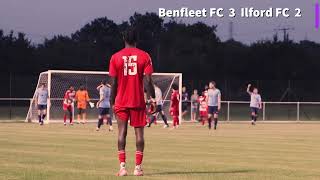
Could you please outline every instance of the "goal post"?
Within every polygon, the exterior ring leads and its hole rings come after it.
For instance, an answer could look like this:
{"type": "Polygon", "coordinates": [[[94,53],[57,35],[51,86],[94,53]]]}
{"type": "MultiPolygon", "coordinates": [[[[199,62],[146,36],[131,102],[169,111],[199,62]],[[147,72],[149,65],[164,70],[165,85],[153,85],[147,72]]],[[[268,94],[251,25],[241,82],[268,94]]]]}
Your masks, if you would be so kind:
{"type": "MultiPolygon", "coordinates": [[[[74,86],[77,91],[81,85],[86,87],[91,101],[95,103],[99,101],[99,93],[96,88],[102,80],[109,80],[108,72],[98,71],[81,71],[59,70],[48,70],[48,71],[40,73],[35,91],[42,83],[46,83],[48,88],[49,98],[47,108],[47,115],[44,123],[63,122],[63,111],[62,107],[64,94],[70,85],[74,86]]],[[[153,80],[161,90],[163,95],[163,109],[168,118],[171,120],[171,115],[170,117],[169,111],[171,92],[171,88],[173,84],[177,84],[179,87],[179,93],[182,93],[182,73],[152,73],[153,80]]],[[[29,108],[26,119],[26,122],[37,122],[37,109],[35,106],[35,94],[34,92],[29,108]]],[[[97,108],[91,108],[87,105],[87,118],[88,122],[92,121],[93,122],[97,121],[98,112],[97,108]]],[[[74,105],[73,112],[74,120],[77,113],[76,105],[74,105]]],[[[180,102],[180,122],[181,120],[181,100],[180,102]]]]}

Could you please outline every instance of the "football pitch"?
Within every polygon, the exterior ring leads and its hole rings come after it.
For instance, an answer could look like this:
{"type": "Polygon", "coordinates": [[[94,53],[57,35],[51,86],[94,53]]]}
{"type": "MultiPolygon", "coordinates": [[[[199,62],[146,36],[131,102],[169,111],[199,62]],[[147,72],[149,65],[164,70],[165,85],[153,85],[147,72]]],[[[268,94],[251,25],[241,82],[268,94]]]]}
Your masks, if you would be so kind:
{"type": "MultiPolygon", "coordinates": [[[[123,179],[193,179],[238,179],[320,179],[320,124],[259,124],[253,127],[247,124],[220,124],[218,131],[209,131],[204,127],[197,124],[186,124],[175,130],[163,129],[161,125],[154,126],[145,131],[146,144],[144,164],[145,177],[128,176],[123,179]]],[[[109,132],[105,129],[96,133],[94,124],[69,126],[65,127],[61,124],[52,124],[41,127],[37,124],[19,123],[0,123],[0,179],[12,180],[21,179],[39,179],[60,180],[65,179],[84,180],[121,179],[114,176],[118,169],[117,148],[117,131],[109,132]]],[[[127,166],[130,176],[133,171],[134,165],[135,142],[133,129],[129,129],[127,141],[127,166]]]]}

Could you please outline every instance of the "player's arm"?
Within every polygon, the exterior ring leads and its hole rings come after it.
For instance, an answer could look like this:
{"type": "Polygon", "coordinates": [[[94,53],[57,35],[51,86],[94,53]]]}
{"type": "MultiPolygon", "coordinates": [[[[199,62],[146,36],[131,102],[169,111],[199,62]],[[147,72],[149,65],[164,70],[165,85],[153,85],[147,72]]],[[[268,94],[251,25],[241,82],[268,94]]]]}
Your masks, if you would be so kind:
{"type": "Polygon", "coordinates": [[[259,106],[261,110],[262,108],[262,100],[260,95],[259,102],[259,106]]]}
{"type": "Polygon", "coordinates": [[[147,96],[152,98],[155,99],[155,91],[153,82],[151,74],[147,74],[149,75],[145,75],[146,82],[147,82],[146,84],[147,96]]]}
{"type": "Polygon", "coordinates": [[[98,86],[96,88],[99,92],[100,89],[103,85],[102,84],[98,86]]]}
{"type": "Polygon", "coordinates": [[[37,107],[38,103],[38,91],[36,91],[35,98],[35,107],[37,107]]]}
{"type": "Polygon", "coordinates": [[[251,84],[248,84],[247,88],[247,92],[250,96],[252,92],[250,90],[251,84]]]}
{"type": "Polygon", "coordinates": [[[110,105],[113,107],[115,103],[115,99],[117,94],[117,85],[118,87],[117,82],[117,78],[115,77],[110,77],[111,92],[110,97],[110,105]]]}
{"type": "Polygon", "coordinates": [[[221,93],[219,93],[218,96],[218,110],[222,109],[221,108],[221,93]]]}
{"type": "Polygon", "coordinates": [[[100,93],[99,101],[97,102],[96,106],[98,109],[100,104],[103,100],[104,102],[104,93],[102,93],[104,92],[100,93]]]}

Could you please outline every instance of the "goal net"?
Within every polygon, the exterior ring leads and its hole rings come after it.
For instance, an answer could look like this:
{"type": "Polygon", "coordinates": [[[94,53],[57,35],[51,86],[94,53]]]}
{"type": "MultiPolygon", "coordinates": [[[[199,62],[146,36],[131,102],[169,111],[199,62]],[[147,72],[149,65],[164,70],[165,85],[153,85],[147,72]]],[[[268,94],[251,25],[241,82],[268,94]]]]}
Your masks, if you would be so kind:
{"type": "MultiPolygon", "coordinates": [[[[88,92],[91,102],[96,103],[99,99],[99,93],[96,88],[102,80],[109,80],[108,72],[90,71],[76,71],[54,70],[48,70],[50,71],[42,72],[39,76],[38,83],[36,89],[43,83],[46,83],[47,85],[49,96],[49,101],[47,111],[47,115],[45,123],[58,122],[63,122],[63,111],[62,107],[64,94],[70,85],[74,86],[77,91],[81,85],[85,86],[88,92]]],[[[182,83],[182,73],[153,73],[153,80],[157,85],[161,89],[163,97],[163,109],[168,118],[171,119],[169,112],[171,89],[172,85],[175,84],[179,85],[179,90],[181,95],[182,83]]],[[[35,94],[30,104],[30,105],[26,119],[27,122],[38,122],[37,117],[37,108],[35,105],[35,94]]],[[[91,108],[88,105],[86,110],[88,122],[92,121],[93,122],[97,121],[98,112],[97,108],[91,108]]],[[[73,119],[76,120],[77,108],[73,108],[73,119]]],[[[181,104],[180,106],[180,115],[181,113],[181,104]]]]}

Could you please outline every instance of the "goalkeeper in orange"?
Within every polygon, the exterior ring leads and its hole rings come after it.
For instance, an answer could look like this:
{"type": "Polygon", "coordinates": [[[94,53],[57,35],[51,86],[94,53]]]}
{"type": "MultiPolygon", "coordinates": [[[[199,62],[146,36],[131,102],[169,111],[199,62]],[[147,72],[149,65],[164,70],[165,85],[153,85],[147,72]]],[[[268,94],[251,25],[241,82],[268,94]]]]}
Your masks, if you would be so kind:
{"type": "Polygon", "coordinates": [[[82,84],[79,89],[76,93],[75,100],[77,103],[78,113],[77,118],[78,122],[76,123],[81,124],[79,123],[85,124],[86,122],[86,113],[87,105],[90,101],[88,92],[84,86],[82,84]],[[82,122],[81,120],[82,117],[82,122]]]}

